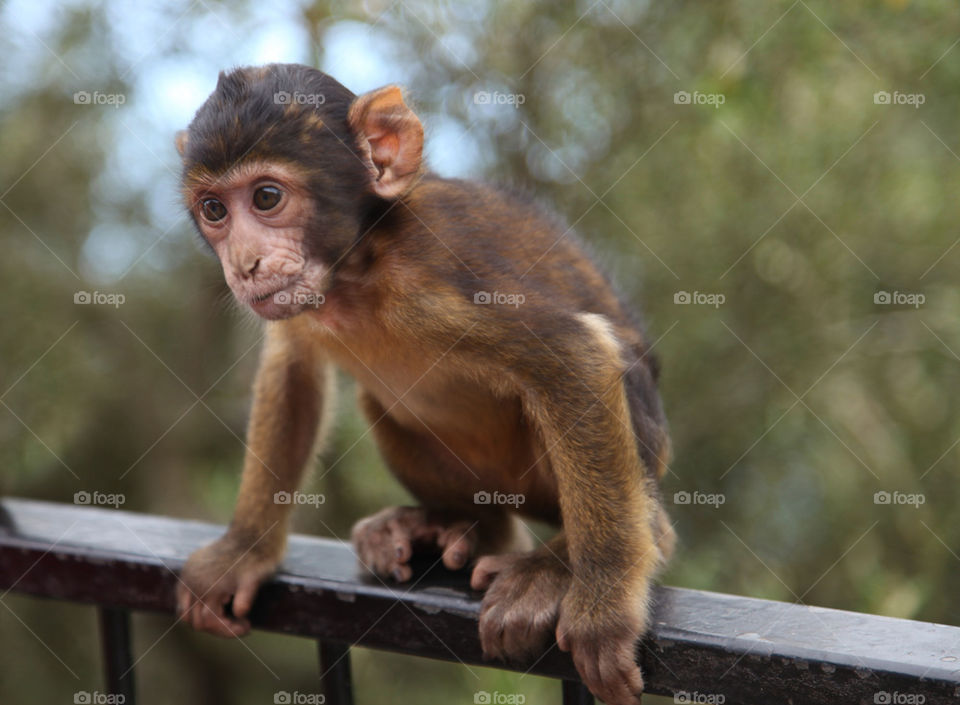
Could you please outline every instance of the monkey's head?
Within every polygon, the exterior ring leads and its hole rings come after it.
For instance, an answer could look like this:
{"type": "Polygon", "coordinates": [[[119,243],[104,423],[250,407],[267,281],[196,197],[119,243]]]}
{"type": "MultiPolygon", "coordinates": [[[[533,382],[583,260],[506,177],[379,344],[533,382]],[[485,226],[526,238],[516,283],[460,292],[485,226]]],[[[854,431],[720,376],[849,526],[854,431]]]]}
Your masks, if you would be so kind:
{"type": "Polygon", "coordinates": [[[266,319],[288,318],[317,303],[319,296],[330,287],[337,268],[363,236],[369,214],[384,202],[403,197],[415,184],[422,171],[423,130],[420,121],[404,102],[400,88],[390,86],[357,96],[328,75],[306,66],[276,64],[221,73],[216,89],[198,111],[187,130],[178,133],[176,143],[183,160],[182,187],[186,205],[202,238],[217,253],[227,282],[238,301],[266,319]]]}

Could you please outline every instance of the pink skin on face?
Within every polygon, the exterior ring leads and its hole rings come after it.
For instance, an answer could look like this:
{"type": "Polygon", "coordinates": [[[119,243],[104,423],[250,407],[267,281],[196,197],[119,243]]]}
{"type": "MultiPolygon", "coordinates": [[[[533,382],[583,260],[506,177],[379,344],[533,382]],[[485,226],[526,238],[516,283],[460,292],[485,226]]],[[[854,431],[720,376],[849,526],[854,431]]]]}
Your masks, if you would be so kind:
{"type": "Polygon", "coordinates": [[[268,320],[289,318],[307,309],[315,309],[322,304],[327,267],[308,257],[304,240],[304,232],[311,216],[310,201],[294,172],[279,165],[246,164],[209,183],[190,191],[191,206],[203,234],[216,253],[221,263],[226,281],[239,302],[249,306],[255,313],[268,320]]]}

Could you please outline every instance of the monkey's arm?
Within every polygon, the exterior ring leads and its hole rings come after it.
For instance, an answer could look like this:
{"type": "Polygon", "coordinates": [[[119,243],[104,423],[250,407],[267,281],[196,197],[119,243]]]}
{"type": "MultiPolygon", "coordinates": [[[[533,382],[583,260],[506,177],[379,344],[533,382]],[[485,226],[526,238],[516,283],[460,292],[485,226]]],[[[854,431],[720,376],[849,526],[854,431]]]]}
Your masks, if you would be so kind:
{"type": "Polygon", "coordinates": [[[582,336],[543,337],[541,342],[551,348],[550,354],[539,358],[539,368],[520,366],[529,387],[528,406],[541,432],[558,485],[564,534],[573,577],[561,603],[556,635],[560,648],[571,651],[576,667],[590,689],[607,703],[638,703],[643,681],[635,660],[635,643],[646,627],[650,581],[664,558],[657,544],[661,515],[657,498],[650,489],[651,477],[639,454],[633,434],[623,375],[626,366],[617,337],[606,319],[594,314],[579,314],[576,321],[583,327],[582,336]]]}
{"type": "Polygon", "coordinates": [[[246,618],[260,584],[272,574],[282,557],[285,548],[291,504],[290,496],[298,487],[315,445],[329,372],[301,323],[295,320],[268,324],[258,372],[256,376],[241,484],[233,519],[224,537],[192,554],[184,567],[178,587],[177,603],[181,618],[198,628],[223,636],[239,636],[251,628],[246,618]],[[224,609],[232,598],[232,613],[224,609]]]}

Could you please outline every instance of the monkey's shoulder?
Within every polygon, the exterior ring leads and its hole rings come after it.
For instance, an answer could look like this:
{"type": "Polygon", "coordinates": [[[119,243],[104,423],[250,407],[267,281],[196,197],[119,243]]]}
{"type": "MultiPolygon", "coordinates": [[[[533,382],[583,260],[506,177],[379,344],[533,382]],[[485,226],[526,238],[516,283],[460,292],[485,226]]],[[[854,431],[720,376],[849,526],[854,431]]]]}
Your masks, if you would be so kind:
{"type": "Polygon", "coordinates": [[[560,217],[528,195],[511,188],[477,182],[428,176],[395,210],[400,212],[402,236],[384,244],[383,250],[395,283],[403,284],[402,289],[421,297],[428,296],[442,306],[443,296],[455,296],[463,303],[487,305],[487,317],[521,317],[558,315],[562,313],[595,312],[628,325],[632,319],[607,276],[595,262],[575,232],[560,217]]]}
{"type": "Polygon", "coordinates": [[[404,205],[412,217],[426,227],[436,226],[451,243],[464,244],[478,243],[495,250],[510,243],[526,245],[533,251],[541,244],[551,244],[550,234],[568,230],[560,218],[531,195],[515,188],[497,184],[427,175],[420,184],[404,200],[404,205]]]}

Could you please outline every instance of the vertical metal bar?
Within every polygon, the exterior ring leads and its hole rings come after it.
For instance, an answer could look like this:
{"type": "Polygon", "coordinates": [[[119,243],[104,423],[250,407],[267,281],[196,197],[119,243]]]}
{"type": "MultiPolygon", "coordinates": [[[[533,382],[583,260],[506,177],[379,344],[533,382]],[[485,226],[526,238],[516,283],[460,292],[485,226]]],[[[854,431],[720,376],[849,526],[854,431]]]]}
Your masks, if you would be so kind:
{"type": "Polygon", "coordinates": [[[127,610],[114,608],[98,607],[106,686],[109,693],[113,695],[124,695],[123,701],[125,705],[135,705],[135,687],[130,640],[130,616],[127,610]]]}
{"type": "Polygon", "coordinates": [[[319,663],[321,676],[321,689],[325,696],[325,705],[353,705],[353,698],[351,674],[349,645],[318,640],[319,663]]]}
{"type": "Polygon", "coordinates": [[[562,701],[563,705],[594,705],[595,701],[594,697],[587,687],[578,681],[562,680],[562,701]]]}

